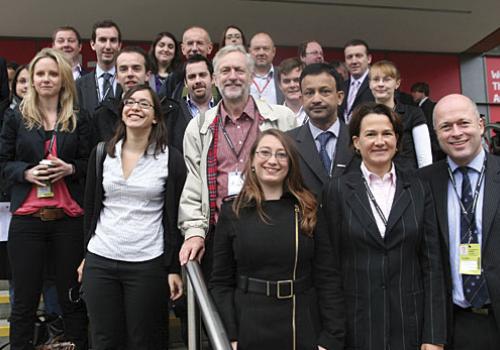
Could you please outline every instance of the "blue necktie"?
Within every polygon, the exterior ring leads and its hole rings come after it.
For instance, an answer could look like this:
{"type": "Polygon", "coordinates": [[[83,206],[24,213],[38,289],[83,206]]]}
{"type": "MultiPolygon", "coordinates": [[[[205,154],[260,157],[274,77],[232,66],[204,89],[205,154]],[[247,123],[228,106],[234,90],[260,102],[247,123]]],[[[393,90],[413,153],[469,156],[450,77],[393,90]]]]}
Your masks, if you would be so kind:
{"type": "Polygon", "coordinates": [[[114,96],[112,83],[111,82],[112,74],[106,72],[102,74],[103,80],[102,101],[106,100],[108,98],[113,98],[114,96]]]}
{"type": "MultiPolygon", "coordinates": [[[[458,169],[462,174],[462,188],[461,201],[468,215],[466,215],[461,211],[461,218],[460,222],[461,242],[463,244],[473,243],[478,244],[478,233],[475,221],[474,213],[472,213],[473,197],[472,188],[468,174],[469,167],[459,167],[458,169]]],[[[479,275],[462,275],[464,296],[471,305],[476,308],[481,308],[488,302],[489,298],[486,282],[483,274],[479,275]]]]}
{"type": "Polygon", "coordinates": [[[330,175],[332,161],[327,151],[326,146],[330,138],[334,137],[334,136],[331,132],[327,131],[318,135],[317,138],[320,144],[320,148],[319,155],[328,176],[330,175]]]}

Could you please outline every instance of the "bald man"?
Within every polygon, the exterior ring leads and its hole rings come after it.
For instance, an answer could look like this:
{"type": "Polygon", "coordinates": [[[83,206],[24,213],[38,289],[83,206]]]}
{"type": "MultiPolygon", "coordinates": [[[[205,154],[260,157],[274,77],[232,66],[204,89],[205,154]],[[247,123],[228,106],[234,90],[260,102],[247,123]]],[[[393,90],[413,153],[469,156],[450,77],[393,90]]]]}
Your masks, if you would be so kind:
{"type": "MultiPolygon", "coordinates": [[[[186,60],[196,55],[200,55],[207,58],[212,52],[213,46],[210,36],[207,30],[198,26],[193,26],[185,30],[182,37],[181,50],[183,55],[186,60]]],[[[184,85],[184,72],[180,71],[174,71],[166,80],[159,92],[159,96],[167,96],[179,102],[187,96],[188,92],[184,85]]],[[[214,95],[218,96],[218,92],[214,95]]]]}
{"type": "Polygon", "coordinates": [[[254,59],[255,63],[255,72],[251,87],[251,95],[256,99],[272,104],[283,104],[284,100],[284,96],[279,87],[279,78],[276,69],[273,65],[273,61],[276,51],[273,40],[269,34],[264,32],[261,32],[254,35],[250,41],[249,52],[254,59]]]}
{"type": "Polygon", "coordinates": [[[465,349],[500,349],[500,253],[500,190],[500,157],[489,154],[482,148],[482,136],[484,132],[484,122],[481,118],[474,102],[462,95],[454,94],[443,97],[437,104],[433,113],[434,125],[439,143],[447,158],[420,170],[421,177],[429,181],[433,190],[443,253],[447,275],[446,283],[449,291],[450,349],[458,350],[465,349]]]}

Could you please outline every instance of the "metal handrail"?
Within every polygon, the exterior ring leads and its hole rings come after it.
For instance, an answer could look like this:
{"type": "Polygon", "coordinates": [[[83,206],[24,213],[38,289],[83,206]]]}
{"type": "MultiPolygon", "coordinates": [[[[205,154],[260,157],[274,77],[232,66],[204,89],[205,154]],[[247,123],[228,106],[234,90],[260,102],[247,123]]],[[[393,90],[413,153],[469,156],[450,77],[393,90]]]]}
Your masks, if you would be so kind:
{"type": "Polygon", "coordinates": [[[232,350],[231,346],[226,332],[219,315],[210,296],[204,280],[200,265],[197,261],[190,261],[185,265],[188,278],[188,324],[189,328],[188,342],[189,350],[194,350],[201,349],[200,344],[201,327],[199,327],[199,313],[196,309],[196,304],[199,306],[206,330],[212,346],[213,350],[232,350]],[[193,296],[194,293],[197,303],[194,303],[193,296]]]}

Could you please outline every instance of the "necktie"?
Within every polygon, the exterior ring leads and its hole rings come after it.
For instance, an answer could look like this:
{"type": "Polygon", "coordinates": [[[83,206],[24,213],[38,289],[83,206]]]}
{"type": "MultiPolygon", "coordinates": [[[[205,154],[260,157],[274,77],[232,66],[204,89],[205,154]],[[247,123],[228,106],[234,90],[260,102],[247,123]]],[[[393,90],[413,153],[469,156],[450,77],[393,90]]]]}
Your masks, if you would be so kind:
{"type": "Polygon", "coordinates": [[[103,80],[102,99],[102,101],[108,98],[114,98],[113,89],[111,82],[112,75],[111,74],[106,72],[102,74],[103,80]]]}
{"type": "MultiPolygon", "coordinates": [[[[467,214],[461,212],[461,218],[460,222],[461,244],[478,243],[478,233],[475,221],[474,213],[471,213],[473,204],[473,194],[469,176],[468,175],[469,167],[459,167],[458,169],[462,174],[462,189],[461,200],[467,214]]],[[[489,299],[489,297],[485,279],[483,274],[479,275],[462,275],[464,296],[471,305],[476,308],[481,308],[489,299]]]]}
{"type": "Polygon", "coordinates": [[[335,137],[334,136],[331,132],[327,131],[318,135],[317,138],[320,144],[320,148],[319,155],[327,174],[330,175],[331,167],[331,163],[332,161],[327,151],[326,146],[331,137],[335,137]]]}
{"type": "Polygon", "coordinates": [[[350,120],[350,116],[352,113],[352,107],[358,91],[359,89],[360,83],[359,79],[351,82],[351,84],[348,97],[346,113],[346,121],[347,123],[349,118],[350,120]]]}

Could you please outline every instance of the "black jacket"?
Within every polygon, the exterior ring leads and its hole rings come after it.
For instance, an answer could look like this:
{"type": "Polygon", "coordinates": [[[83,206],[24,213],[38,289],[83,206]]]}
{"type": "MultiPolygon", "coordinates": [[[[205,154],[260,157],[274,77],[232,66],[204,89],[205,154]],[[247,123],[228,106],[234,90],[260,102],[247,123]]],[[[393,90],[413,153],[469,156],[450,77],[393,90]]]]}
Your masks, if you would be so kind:
{"type": "MultiPolygon", "coordinates": [[[[164,253],[165,264],[171,273],[180,273],[180,267],[178,255],[183,239],[177,226],[178,210],[179,203],[186,176],[186,167],[183,159],[181,155],[175,148],[169,147],[168,176],[165,187],[165,197],[163,221],[164,233],[164,253]]],[[[102,207],[104,196],[104,192],[102,184],[102,169],[105,157],[103,156],[99,165],[96,161],[96,147],[90,155],[85,192],[85,199],[84,208],[85,212],[84,221],[84,247],[86,251],[89,242],[95,231],[102,207]],[[99,179],[97,177],[96,166],[101,167],[99,179]]]]}
{"type": "MultiPolygon", "coordinates": [[[[35,128],[28,130],[23,122],[21,112],[17,109],[13,114],[6,116],[3,125],[2,132],[0,136],[0,166],[5,179],[12,182],[11,199],[11,211],[15,212],[25,200],[32,188],[33,184],[25,180],[24,171],[37,165],[45,156],[44,152],[45,132],[42,128],[35,128]]],[[[64,180],[72,197],[79,205],[83,207],[83,196],[89,149],[89,137],[88,118],[86,113],[80,111],[77,115],[77,126],[73,132],[57,132],[56,142],[58,158],[75,166],[75,173],[70,176],[66,176],[64,180]]]]}

